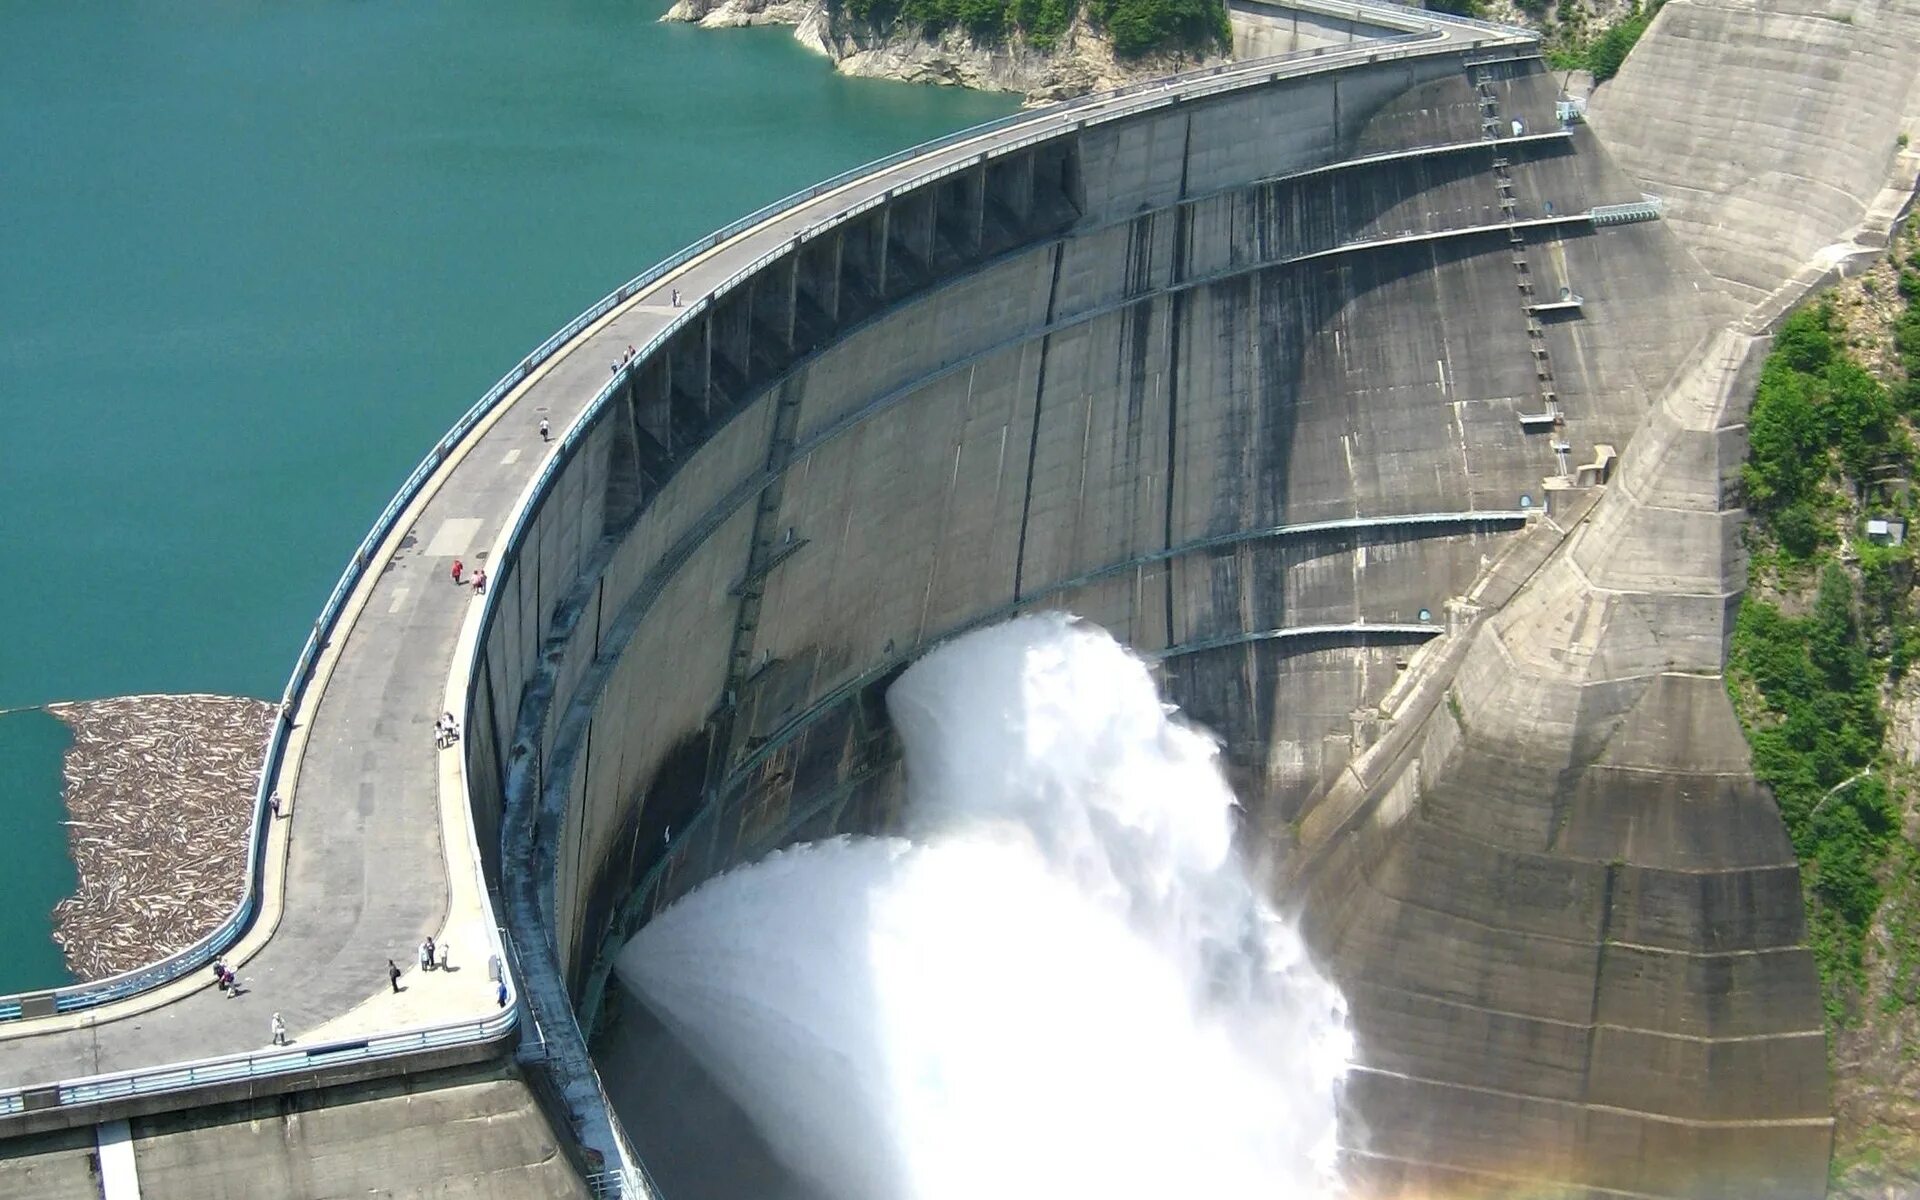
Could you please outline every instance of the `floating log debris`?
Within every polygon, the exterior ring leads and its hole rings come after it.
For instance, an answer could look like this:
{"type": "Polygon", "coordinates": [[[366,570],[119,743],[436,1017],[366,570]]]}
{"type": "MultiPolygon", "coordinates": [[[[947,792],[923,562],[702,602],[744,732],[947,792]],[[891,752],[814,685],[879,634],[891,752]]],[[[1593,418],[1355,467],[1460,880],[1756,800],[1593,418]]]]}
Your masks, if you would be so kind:
{"type": "Polygon", "coordinates": [[[249,830],[262,756],[277,705],[252,699],[206,695],[145,695],[45,706],[74,731],[63,769],[69,843],[79,879],[77,893],[56,905],[54,938],[77,980],[93,980],[142,966],[192,944],[230,915],[243,893],[249,830]]]}

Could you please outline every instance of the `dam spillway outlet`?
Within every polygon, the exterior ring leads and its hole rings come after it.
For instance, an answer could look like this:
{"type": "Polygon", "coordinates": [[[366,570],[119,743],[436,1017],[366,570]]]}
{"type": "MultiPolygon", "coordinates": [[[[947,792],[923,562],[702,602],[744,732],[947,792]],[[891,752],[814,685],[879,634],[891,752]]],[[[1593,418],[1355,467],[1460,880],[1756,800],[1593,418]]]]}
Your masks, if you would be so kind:
{"type": "Polygon", "coordinates": [[[904,745],[909,794],[898,836],[846,836],[792,847],[715,877],[654,918],[619,956],[618,975],[712,1072],[790,1169],[836,1200],[941,1200],[980,1196],[1309,1197],[1333,1194],[1337,1091],[1352,1052],[1339,993],[1310,966],[1297,936],[1266,902],[1234,848],[1235,800],[1218,767],[1216,742],[1164,708],[1147,667],[1096,627],[1047,613],[966,635],[915,663],[886,695],[904,745]]]}

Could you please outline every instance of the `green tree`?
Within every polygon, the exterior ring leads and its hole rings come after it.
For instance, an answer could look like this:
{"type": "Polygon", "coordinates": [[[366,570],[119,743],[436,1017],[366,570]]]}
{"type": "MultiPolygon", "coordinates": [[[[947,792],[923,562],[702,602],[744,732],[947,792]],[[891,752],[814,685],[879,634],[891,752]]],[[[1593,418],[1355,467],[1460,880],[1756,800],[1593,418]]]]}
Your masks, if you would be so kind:
{"type": "Polygon", "coordinates": [[[1775,337],[1768,365],[1778,363],[1795,372],[1814,374],[1823,371],[1835,354],[1831,330],[1831,311],[1826,301],[1800,308],[1785,321],[1775,337]]]}
{"type": "Polygon", "coordinates": [[[1637,3],[1627,16],[1609,28],[1587,48],[1587,66],[1597,83],[1606,81],[1616,75],[1634,46],[1650,24],[1661,6],[1661,0],[1643,9],[1637,3]]]}
{"type": "Polygon", "coordinates": [[[1897,427],[1891,397],[1881,384],[1850,358],[1840,357],[1829,362],[1825,369],[1825,401],[1823,413],[1832,441],[1839,445],[1845,470],[1856,480],[1865,478],[1869,470],[1894,444],[1897,427]]]}
{"type": "Polygon", "coordinates": [[[1806,500],[1826,470],[1827,428],[1815,406],[1817,392],[1814,379],[1771,360],[1764,369],[1749,416],[1749,459],[1742,472],[1749,505],[1762,510],[1778,510],[1806,500]]]}

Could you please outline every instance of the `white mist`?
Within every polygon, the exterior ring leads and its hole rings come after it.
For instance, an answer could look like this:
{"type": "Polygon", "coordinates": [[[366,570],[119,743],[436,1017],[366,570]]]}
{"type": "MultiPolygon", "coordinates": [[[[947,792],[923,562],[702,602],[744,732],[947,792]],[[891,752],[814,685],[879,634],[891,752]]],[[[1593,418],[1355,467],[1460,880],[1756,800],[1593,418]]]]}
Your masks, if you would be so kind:
{"type": "Polygon", "coordinates": [[[846,838],[790,849],[712,880],[649,923],[620,954],[618,976],[690,1047],[794,1171],[837,1200],[1132,1198],[1333,1196],[1337,1092],[1353,1052],[1342,1000],[1248,877],[1232,847],[1234,799],[1218,769],[1213,739],[1172,719],[1146,668],[1098,628],[1049,613],[974,633],[933,651],[894,684],[887,701],[905,748],[909,792],[906,838],[846,838]]]}

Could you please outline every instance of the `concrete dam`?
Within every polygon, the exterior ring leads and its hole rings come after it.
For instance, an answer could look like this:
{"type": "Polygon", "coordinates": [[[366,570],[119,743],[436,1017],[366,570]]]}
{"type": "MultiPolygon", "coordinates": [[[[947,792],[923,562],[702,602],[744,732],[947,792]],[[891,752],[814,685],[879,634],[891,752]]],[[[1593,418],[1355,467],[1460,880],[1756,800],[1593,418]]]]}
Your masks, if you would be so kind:
{"type": "Polygon", "coordinates": [[[1545,67],[1532,34],[1388,4],[1232,0],[1241,61],[1009,117],[858,168],[740,219],[618,288],[522,358],[427,453],[353,553],[295,662],[259,777],[244,898],[218,930],[161,960],[112,978],[0,998],[0,1196],[517,1195],[824,1200],[778,1166],[737,1105],[610,975],[616,950],[715,873],[833,833],[897,833],[910,783],[884,697],[899,676],[956,637],[1036,609],[1077,612],[1152,662],[1159,692],[1217,735],[1239,807],[1236,846],[1347,1000],[1357,1056],[1339,1098],[1339,1156],[1353,1197],[1820,1197],[1834,1139],[1822,1005],[1793,853],[1728,702],[1722,663],[1747,571],[1740,493],[1746,406],[1778,320],[1822,282],[1884,252],[1919,177],[1920,66],[1911,1],[1672,0],[1588,112],[1545,67]],[[235,1013],[205,968],[217,956],[242,973],[255,1010],[286,1018],[288,1045],[235,1013]],[[485,590],[448,580],[455,558],[492,576],[485,590]],[[442,961],[393,972],[431,936],[442,961]]]}
{"type": "MultiPolygon", "coordinates": [[[[1352,1003],[1361,1052],[1341,1148],[1360,1193],[1820,1196],[1830,1140],[1820,1003],[1791,851],[1769,797],[1754,783],[1718,671],[1743,572],[1733,491],[1743,440],[1725,402],[1740,367],[1716,336],[1744,307],[1660,218],[1662,203],[1616,165],[1524,36],[1459,23],[1200,87],[1137,92],[850,195],[829,217],[802,219],[613,372],[522,504],[476,656],[465,756],[475,818],[549,1054],[580,1082],[594,1077],[570,1010],[602,1049],[632,1041],[607,985],[612,954],[653,914],[720,870],[797,841],[891,828],[903,795],[899,750],[880,697],[904,666],[944,639],[1026,610],[1069,609],[1157,661],[1168,696],[1222,738],[1251,854],[1284,858],[1283,895],[1352,1003]]],[[[614,1105],[648,1157],[677,1103],[614,1091],[614,1105]]]]}

